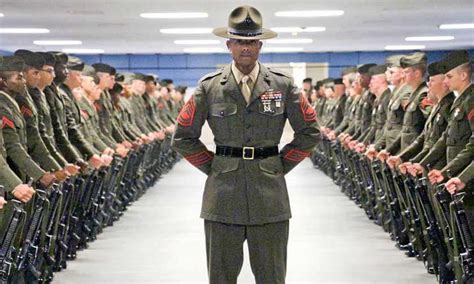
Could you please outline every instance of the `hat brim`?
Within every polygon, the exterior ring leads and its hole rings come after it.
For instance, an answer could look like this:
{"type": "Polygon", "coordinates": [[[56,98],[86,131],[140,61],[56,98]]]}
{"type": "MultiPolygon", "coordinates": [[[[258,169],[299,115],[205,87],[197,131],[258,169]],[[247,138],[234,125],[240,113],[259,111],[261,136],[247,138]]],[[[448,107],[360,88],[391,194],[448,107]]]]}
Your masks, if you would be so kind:
{"type": "Polygon", "coordinates": [[[245,36],[237,35],[229,33],[227,27],[223,27],[219,28],[215,28],[212,33],[217,36],[230,39],[251,40],[261,40],[275,38],[277,35],[277,33],[272,31],[268,29],[263,28],[261,34],[254,36],[245,36]]]}

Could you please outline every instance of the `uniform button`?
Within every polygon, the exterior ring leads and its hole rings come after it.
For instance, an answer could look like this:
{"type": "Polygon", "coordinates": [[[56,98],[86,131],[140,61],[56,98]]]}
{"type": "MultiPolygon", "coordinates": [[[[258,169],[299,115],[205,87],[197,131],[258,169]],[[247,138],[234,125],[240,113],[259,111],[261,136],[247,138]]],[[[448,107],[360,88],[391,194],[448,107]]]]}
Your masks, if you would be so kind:
{"type": "Polygon", "coordinates": [[[222,116],[224,116],[224,111],[221,111],[220,114],[222,116]]]}

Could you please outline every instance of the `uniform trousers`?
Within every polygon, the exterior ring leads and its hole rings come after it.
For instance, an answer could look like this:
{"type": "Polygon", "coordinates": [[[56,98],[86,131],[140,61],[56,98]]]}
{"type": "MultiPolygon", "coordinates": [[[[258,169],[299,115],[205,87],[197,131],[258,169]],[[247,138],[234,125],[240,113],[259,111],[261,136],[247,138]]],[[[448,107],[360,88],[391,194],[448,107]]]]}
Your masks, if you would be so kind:
{"type": "Polygon", "coordinates": [[[243,264],[243,244],[246,239],[248,245],[251,268],[257,284],[280,284],[285,283],[287,256],[287,249],[289,230],[289,220],[261,225],[244,225],[228,224],[205,220],[204,222],[206,241],[207,260],[209,280],[210,284],[232,284],[237,283],[237,279],[243,264]]]}

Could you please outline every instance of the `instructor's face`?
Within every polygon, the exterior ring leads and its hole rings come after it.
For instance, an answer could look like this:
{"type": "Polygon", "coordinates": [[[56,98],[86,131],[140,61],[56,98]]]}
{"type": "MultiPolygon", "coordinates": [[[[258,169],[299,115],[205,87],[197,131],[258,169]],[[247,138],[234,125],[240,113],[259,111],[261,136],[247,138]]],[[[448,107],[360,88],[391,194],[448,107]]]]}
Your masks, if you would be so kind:
{"type": "Polygon", "coordinates": [[[244,66],[251,66],[255,64],[258,59],[259,53],[263,43],[259,40],[247,40],[229,39],[226,43],[229,50],[233,58],[237,65],[244,66]]]}

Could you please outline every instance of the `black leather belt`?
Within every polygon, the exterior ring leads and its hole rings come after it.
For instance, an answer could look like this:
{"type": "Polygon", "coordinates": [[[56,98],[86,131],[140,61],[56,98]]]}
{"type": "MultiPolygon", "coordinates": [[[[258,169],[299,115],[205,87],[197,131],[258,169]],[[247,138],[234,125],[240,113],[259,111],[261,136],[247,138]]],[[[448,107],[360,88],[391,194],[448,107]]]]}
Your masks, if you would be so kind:
{"type": "Polygon", "coordinates": [[[245,160],[249,160],[266,158],[271,156],[275,156],[279,154],[278,146],[258,148],[254,147],[245,147],[241,148],[239,147],[221,146],[216,146],[216,155],[222,156],[235,157],[241,158],[245,160]]]}

